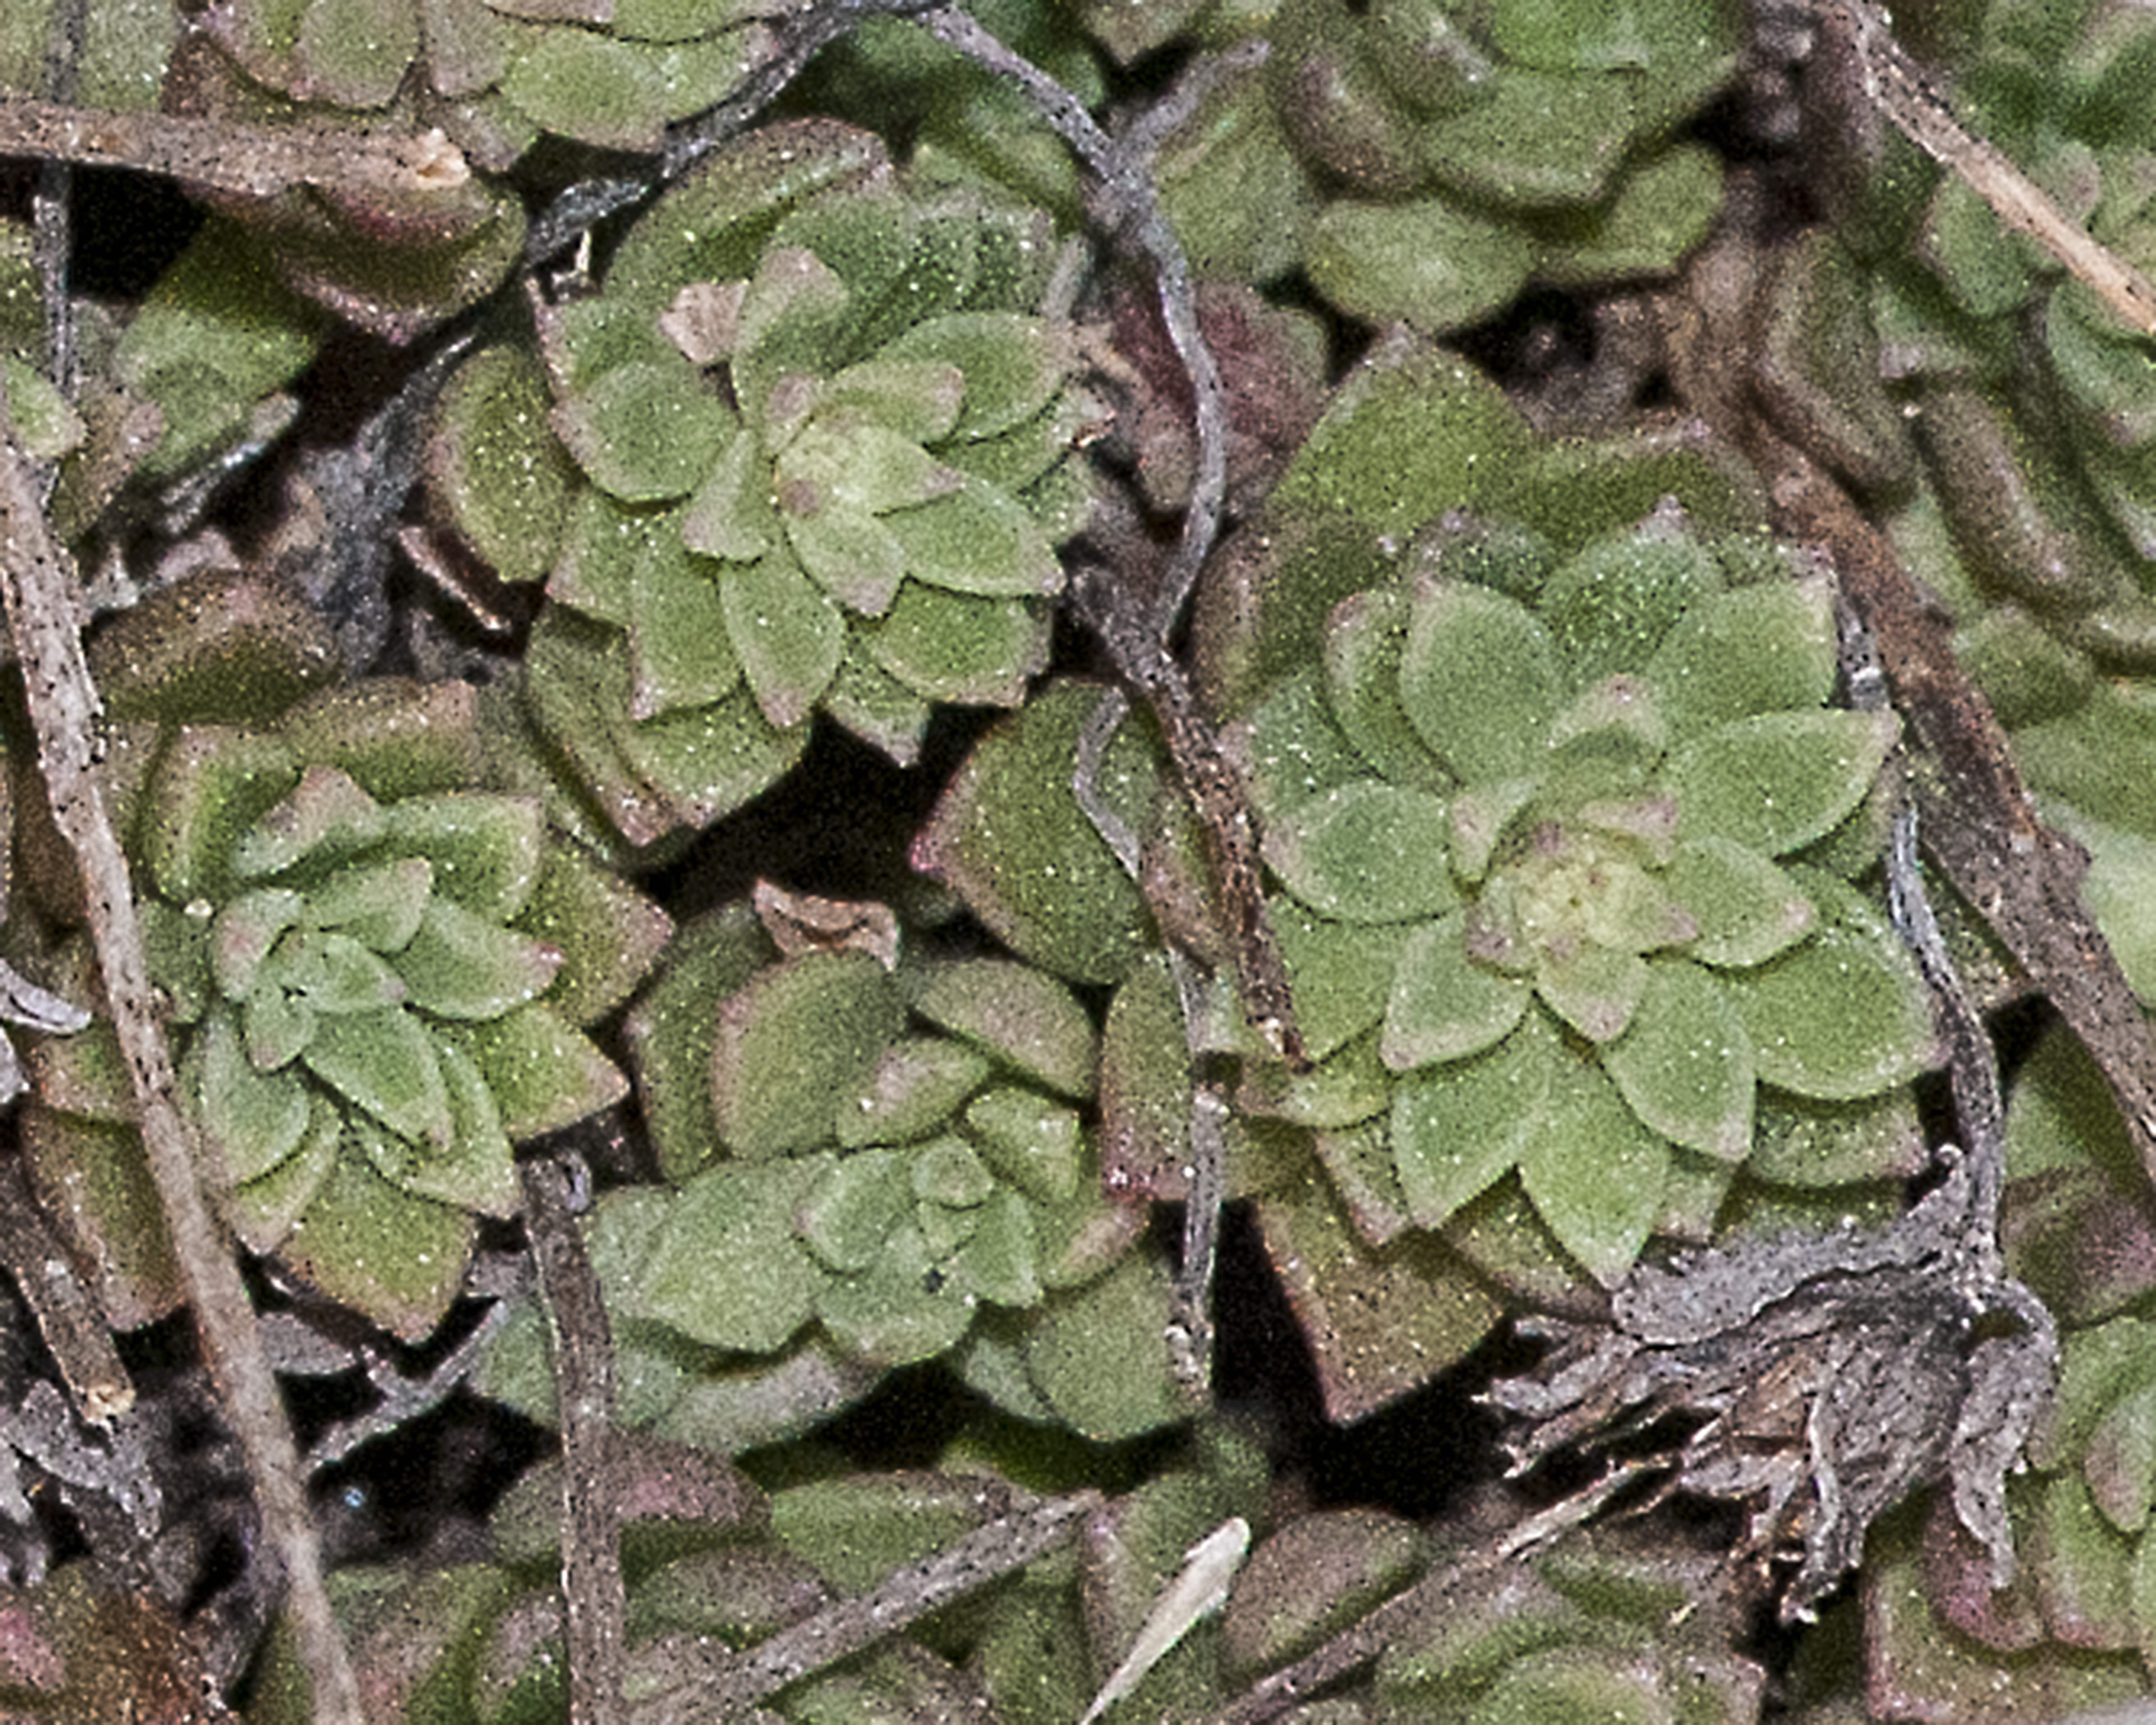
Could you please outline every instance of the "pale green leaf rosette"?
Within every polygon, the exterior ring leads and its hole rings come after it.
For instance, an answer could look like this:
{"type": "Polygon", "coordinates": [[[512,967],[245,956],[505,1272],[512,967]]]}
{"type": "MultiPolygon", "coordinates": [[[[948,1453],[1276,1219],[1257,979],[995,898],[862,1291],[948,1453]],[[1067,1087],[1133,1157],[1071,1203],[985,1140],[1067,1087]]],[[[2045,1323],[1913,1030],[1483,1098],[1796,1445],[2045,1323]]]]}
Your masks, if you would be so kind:
{"type": "Polygon", "coordinates": [[[535,413],[535,377],[495,352],[475,356],[449,388],[431,454],[436,513],[464,542],[513,578],[545,573],[551,600],[526,666],[528,710],[621,833],[638,846],[732,810],[789,765],[813,715],[821,711],[902,763],[912,761],[935,704],[1016,706],[1047,658],[1053,600],[1065,580],[1055,547],[1083,522],[1086,488],[1071,454],[1101,411],[1073,382],[1076,344],[1068,326],[1040,313],[1051,259],[1047,218],[963,192],[913,190],[866,136],[825,121],[776,126],[720,152],[658,202],[624,238],[598,296],[561,307],[547,336],[552,402],[535,413]],[[587,698],[592,689],[619,690],[622,710],[587,698]]]}
{"type": "Polygon", "coordinates": [[[1321,664],[1291,675],[1255,706],[1235,733],[1259,806],[1276,922],[1315,1068],[1245,1095],[1322,1132],[1383,1136],[1407,1221],[1448,1232],[1473,1256],[1471,1213],[1514,1172],[1535,1217],[1571,1261],[1606,1286],[1624,1278],[1650,1232],[1707,1228],[1765,1111],[1775,1121],[1778,1179],[1803,1178],[1791,1142],[1839,1144],[1834,1174],[1851,1178],[1850,1158],[1899,1158],[1906,1147],[1846,1109],[1891,1096],[1930,1062],[1933,1034],[1922,980],[1880,911],[1808,855],[1842,857],[1897,731],[1892,716],[1834,708],[1835,634],[1830,593],[1733,547],[1725,553],[1669,508],[1501,589],[1439,574],[1353,596],[1335,609],[1321,664]]]}
{"type": "Polygon", "coordinates": [[[1704,235],[1721,198],[1721,167],[1681,124],[1731,77],[1738,45],[1729,8],[1703,0],[1614,8],[1522,0],[1466,8],[1442,0],[1286,0],[1268,8],[1222,8],[1214,28],[1228,36],[1265,35],[1263,64],[1220,74],[1169,134],[1159,158],[1164,204],[1192,254],[1214,273],[1265,280],[1300,265],[1317,292],[1344,311],[1382,324],[1402,319],[1433,331],[1469,325],[1504,306],[1531,280],[1567,284],[1664,272],[1704,235]]]}
{"type": "Polygon", "coordinates": [[[626,1028],[655,1149],[673,1189],[603,1202],[593,1222],[593,1249],[626,1360],[645,1360],[671,1385],[662,1402],[632,1417],[694,1441],[730,1448],[779,1435],[801,1377],[833,1372],[856,1394],[892,1368],[950,1354],[983,1393],[1023,1419],[1065,1424],[1101,1440],[1129,1436],[1178,1414],[1165,1351],[1131,1346],[1132,1324],[1164,1321],[1165,1281],[1156,1262],[1131,1260],[1144,1209],[1106,1203],[1091,1122],[1099,1034],[1065,983],[1005,958],[930,962],[842,947],[781,954],[758,917],[737,904],[690,928],[626,1028]],[[1067,1368],[1075,1349],[1090,1363],[1074,1377],[1067,1368]]]}
{"type": "MultiPolygon", "coordinates": [[[[156,979],[172,1004],[180,1098],[229,1180],[223,1210],[244,1244],[283,1260],[326,1293],[406,1337],[425,1333],[460,1286],[479,1217],[512,1217],[521,1205],[512,1144],[569,1125],[624,1096],[628,1081],[582,1028],[624,1001],[671,932],[665,916],[548,829],[536,801],[480,788],[479,728],[468,687],[361,685],[301,703],[274,729],[175,725],[132,802],[142,816],[136,866],[156,979]]],[[[39,1094],[47,1146],[65,1145],[74,1118],[102,1114],[95,1050],[47,1063],[39,1094]]],[[[42,1177],[59,1178],[67,1159],[56,1152],[42,1177]]]]}

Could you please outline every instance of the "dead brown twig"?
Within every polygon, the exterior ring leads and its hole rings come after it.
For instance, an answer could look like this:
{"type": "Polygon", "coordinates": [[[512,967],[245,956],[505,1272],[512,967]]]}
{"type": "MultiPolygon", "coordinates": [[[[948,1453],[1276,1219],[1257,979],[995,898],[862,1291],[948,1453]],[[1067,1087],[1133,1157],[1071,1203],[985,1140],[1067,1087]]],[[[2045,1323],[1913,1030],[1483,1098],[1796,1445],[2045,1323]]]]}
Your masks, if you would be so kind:
{"type": "Polygon", "coordinates": [[[82,652],[74,596],[80,582],[71,558],[51,535],[0,390],[0,588],[23,675],[42,769],[56,824],[77,858],[112,1021],[136,1099],[140,1131],[208,1364],[247,1460],[269,1548],[283,1574],[300,1656],[311,1681],[314,1717],[324,1725],[365,1725],[354,1677],[330,1606],[302,1471],[256,1320],[228,1243],[213,1216],[204,1188],[224,1183],[214,1154],[198,1142],[177,1103],[174,1069],[151,984],[131,880],[95,774],[100,708],[82,652]]]}

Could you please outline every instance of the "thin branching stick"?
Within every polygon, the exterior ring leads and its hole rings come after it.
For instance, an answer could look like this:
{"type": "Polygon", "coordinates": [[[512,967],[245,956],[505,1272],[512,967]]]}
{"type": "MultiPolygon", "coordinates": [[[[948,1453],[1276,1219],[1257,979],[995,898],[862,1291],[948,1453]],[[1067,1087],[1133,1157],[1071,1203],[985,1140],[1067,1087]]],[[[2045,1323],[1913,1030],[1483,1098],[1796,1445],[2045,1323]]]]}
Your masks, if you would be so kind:
{"type": "Polygon", "coordinates": [[[629,1710],[630,1725],[712,1725],[739,1716],[770,1694],[900,1630],[963,1594],[1017,1570],[1075,1537],[1085,1519],[1102,1507],[1100,1493],[1089,1490],[1042,1502],[987,1524],[928,1558],[902,1566],[869,1592],[837,1603],[738,1655],[710,1646],[707,1637],[671,1637],[639,1650],[634,1662],[649,1675],[666,1669],[672,1681],[629,1710]]]}
{"type": "Polygon", "coordinates": [[[613,1725],[620,1717],[627,1642],[625,1594],[619,1563],[618,1505],[609,1461],[614,1404],[613,1343],[602,1292],[572,1214],[568,1180],[552,1158],[522,1162],[520,1172],[542,1307],[547,1314],[562,1437],[562,1580],[569,1683],[569,1725],[613,1725]]]}
{"type": "Polygon", "coordinates": [[[2010,226],[2034,239],[2128,324],[2143,334],[2156,334],[2156,285],[2087,231],[1994,144],[1969,132],[1894,37],[1885,13],[1869,0],[1836,0],[1823,14],[1830,28],[1843,34],[1855,57],[1866,98],[1910,141],[1963,180],[2010,226]]]}
{"type": "Polygon", "coordinates": [[[1149,169],[1106,135],[1070,91],[983,29],[971,16],[952,6],[920,13],[917,22],[939,39],[1014,85],[1097,177],[1122,238],[1142,253],[1153,270],[1164,327],[1188,377],[1194,401],[1196,470],[1177,550],[1147,621],[1150,634],[1163,643],[1171,635],[1219,534],[1225,494],[1227,408],[1221,374],[1200,328],[1187,254],[1162,208],[1149,169]]]}
{"type": "Polygon", "coordinates": [[[136,1102],[139,1127],[181,1275],[224,1414],[239,1438],[258,1502],[269,1553],[283,1574],[300,1656],[311,1681],[314,1718],[322,1725],[365,1725],[351,1667],[331,1609],[300,1467],[255,1318],[228,1242],[213,1217],[203,1183],[223,1183],[218,1158],[198,1142],[177,1103],[173,1065],[151,988],[128,867],[105,809],[94,767],[100,751],[100,706],[81,648],[74,598],[79,578],[70,557],[49,532],[0,386],[0,582],[55,824],[74,854],[85,880],[87,910],[113,1024],[136,1102]]]}
{"type": "Polygon", "coordinates": [[[470,178],[470,168],[460,150],[439,129],[418,135],[307,126],[275,129],[216,120],[159,114],[92,110],[44,100],[0,100],[0,157],[30,157],[85,165],[118,167],[157,173],[223,191],[267,198],[302,183],[361,197],[408,197],[418,193],[454,189],[470,178]]]}

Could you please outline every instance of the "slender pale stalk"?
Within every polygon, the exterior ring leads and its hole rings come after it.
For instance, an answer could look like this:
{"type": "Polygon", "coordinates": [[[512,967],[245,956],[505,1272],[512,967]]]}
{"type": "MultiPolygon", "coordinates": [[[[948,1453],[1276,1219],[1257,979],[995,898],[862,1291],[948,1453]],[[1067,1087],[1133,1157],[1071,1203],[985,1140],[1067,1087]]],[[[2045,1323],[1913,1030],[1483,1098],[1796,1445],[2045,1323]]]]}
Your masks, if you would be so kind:
{"type": "Polygon", "coordinates": [[[0,385],[0,582],[55,824],[77,859],[112,1022],[136,1100],[138,1125],[173,1249],[223,1411],[239,1439],[259,1508],[268,1555],[280,1568],[318,1725],[366,1725],[352,1670],[331,1612],[300,1463],[257,1323],[228,1240],[211,1213],[203,1183],[223,1183],[218,1160],[198,1142],[178,1104],[173,1065],[151,984],[131,877],[93,769],[102,748],[100,704],[83,655],[74,598],[80,579],[69,556],[50,534],[0,385]]]}

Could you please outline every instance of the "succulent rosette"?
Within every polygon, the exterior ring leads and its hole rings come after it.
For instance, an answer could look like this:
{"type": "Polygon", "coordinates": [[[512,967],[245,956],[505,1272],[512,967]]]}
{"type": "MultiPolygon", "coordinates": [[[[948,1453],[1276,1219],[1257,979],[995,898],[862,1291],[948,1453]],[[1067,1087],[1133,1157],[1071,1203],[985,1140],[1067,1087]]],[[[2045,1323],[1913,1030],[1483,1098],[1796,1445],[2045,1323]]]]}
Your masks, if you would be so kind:
{"type": "Polygon", "coordinates": [[[1240,727],[1275,890],[1270,902],[1315,1071],[1280,1079],[1260,1105],[1327,1130],[1375,1122],[1414,1222],[1435,1228],[1515,1168],[1538,1214],[1574,1260],[1605,1284],[1622,1276],[1678,1189],[1734,1167],[1752,1152],[1760,1092],[1848,1105],[1902,1086],[1931,1059],[1929,1008],[1918,975],[1881,913],[1821,861],[1868,862],[1877,838],[1857,819],[1897,731],[1892,715],[1830,707],[1837,670],[1830,593],[1748,541],[1717,555],[1671,507],[1556,564],[1533,539],[1450,521],[1424,538],[1408,577],[1338,604],[1325,631],[1322,662],[1281,684],[1240,727]]]}
{"type": "MultiPolygon", "coordinates": [[[[521,1204],[511,1145],[578,1121],[626,1094],[626,1079],[581,1029],[627,996],[670,926],[659,910],[547,830],[538,802],[479,788],[479,733],[470,688],[381,684],[316,696],[270,729],[187,725],[172,729],[133,799],[143,823],[137,875],[155,979],[172,1004],[181,1101],[230,1180],[223,1207],[244,1244],[282,1257],[330,1293],[408,1335],[427,1329],[454,1296],[479,1215],[511,1216],[521,1204]]],[[[35,1160],[47,1184],[64,1186],[101,1137],[69,1125],[129,1117],[106,1045],[51,1043],[40,1051],[35,1160]]]]}
{"type": "Polygon", "coordinates": [[[869,136],[825,121],[773,128],[711,163],[653,208],[624,239],[598,296],[561,308],[552,337],[552,428],[574,459],[573,473],[534,482],[547,459],[533,375],[501,360],[493,383],[453,392],[437,442],[435,495],[452,528],[511,574],[547,571],[552,605],[531,646],[528,691],[537,721],[631,838],[706,820],[745,800],[790,764],[819,709],[900,760],[911,759],[933,702],[1015,705],[1046,656],[1053,598],[1064,581],[1054,546],[1082,520],[1085,486],[1069,455],[1096,410],[1070,381],[1076,355],[1069,330],[1039,311],[1052,259],[1046,218],[957,193],[913,196],[869,136]],[[557,530],[502,506],[501,485],[544,485],[557,530]]]}
{"type": "MultiPolygon", "coordinates": [[[[1262,15],[1268,52],[1209,83],[1188,116],[1168,133],[1159,156],[1164,202],[1193,255],[1209,273],[1265,279],[1301,266],[1320,294],[1350,315],[1444,331],[1493,314],[1532,279],[1565,285],[1667,270],[1705,234],[1721,199],[1721,171],[1711,151],[1684,134],[1684,121],[1731,77],[1738,44],[1732,12],[1712,0],[1611,6],[1592,0],[1505,0],[1472,8],[1433,0],[1366,6],[1350,0],[1286,0],[1262,15]]],[[[1146,48],[1122,13],[1163,8],[1095,8],[1093,26],[1118,53],[1146,48]]],[[[1218,41],[1254,34],[1255,11],[1223,7],[1201,27],[1218,41]]]]}
{"type": "Polygon", "coordinates": [[[415,93],[421,123],[444,124],[491,167],[502,167],[542,131],[608,149],[656,151],[666,124],[716,105],[772,50],[767,8],[753,0],[715,4],[665,0],[221,0],[203,10],[202,28],[257,85],[299,101],[361,111],[381,110],[415,93]]]}
{"type": "MultiPolygon", "coordinates": [[[[626,1029],[660,1168],[676,1185],[632,1189],[603,1199],[591,1224],[592,1251],[638,1391],[624,1417],[707,1446],[730,1449],[793,1432],[864,1391],[888,1368],[950,1353],[967,1380],[1009,1412],[1111,1440],[1179,1417],[1164,1349],[1132,1349],[1130,1330],[1165,1323],[1166,1270],[1152,1255],[1133,1253],[1143,1213],[1106,1203],[1087,1108],[1094,1092],[1098,1034],[1080,1001],[1054,977],[1005,958],[932,961],[898,955],[895,924],[882,906],[857,906],[884,938],[773,942],[747,905],[733,905],[685,932],[626,1029]]],[[[489,1367],[491,1391],[544,1410],[544,1351],[536,1314],[489,1367]]]]}

